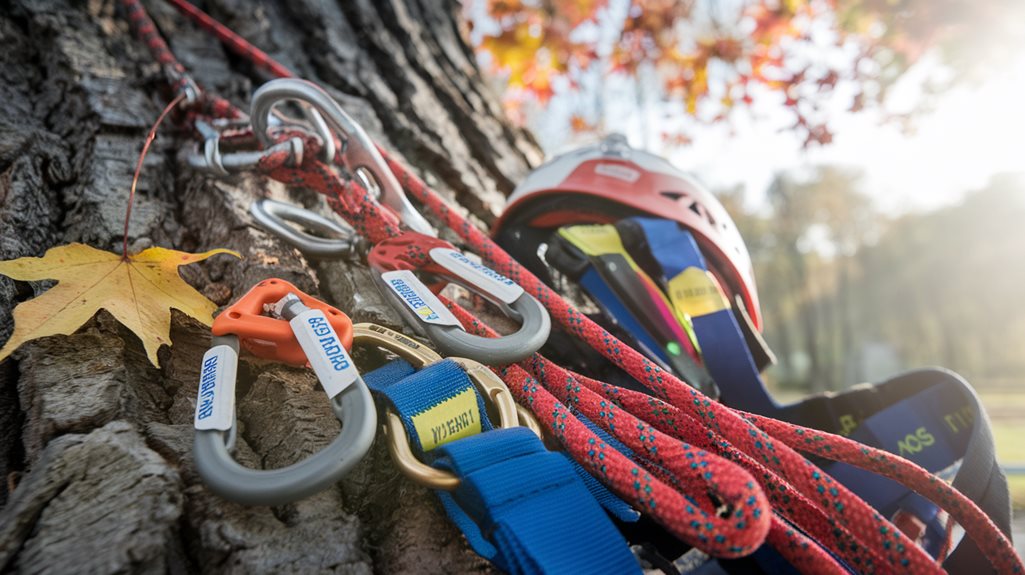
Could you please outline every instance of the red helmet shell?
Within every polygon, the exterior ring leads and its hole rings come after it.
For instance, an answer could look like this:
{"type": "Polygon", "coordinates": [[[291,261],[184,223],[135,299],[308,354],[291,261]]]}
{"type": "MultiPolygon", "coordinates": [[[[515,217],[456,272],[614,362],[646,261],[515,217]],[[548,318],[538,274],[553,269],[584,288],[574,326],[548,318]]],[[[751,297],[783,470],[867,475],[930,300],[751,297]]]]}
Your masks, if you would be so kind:
{"type": "Polygon", "coordinates": [[[543,212],[533,209],[530,221],[520,221],[525,211],[554,198],[578,194],[602,199],[644,213],[678,222],[694,234],[713,272],[723,283],[730,295],[740,294],[756,327],[761,330],[761,317],[751,260],[745,244],[732,219],[717,198],[694,180],[662,158],[643,151],[631,149],[621,136],[611,136],[601,143],[559,156],[535,170],[519,185],[509,199],[508,206],[494,226],[495,233],[513,222],[535,227],[553,227],[564,224],[616,220],[616,214],[602,215],[556,207],[543,212]]]}

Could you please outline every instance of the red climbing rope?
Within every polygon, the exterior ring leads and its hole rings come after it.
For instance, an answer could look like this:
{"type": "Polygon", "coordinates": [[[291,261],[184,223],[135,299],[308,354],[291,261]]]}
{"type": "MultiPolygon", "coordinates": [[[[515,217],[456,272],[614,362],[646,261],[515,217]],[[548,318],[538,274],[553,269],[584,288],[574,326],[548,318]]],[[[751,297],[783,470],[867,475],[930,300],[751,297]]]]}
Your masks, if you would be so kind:
{"type": "MultiPolygon", "coordinates": [[[[528,406],[567,451],[614,491],[683,540],[717,557],[746,556],[766,541],[803,572],[846,572],[824,547],[858,571],[877,573],[938,573],[943,569],[899,530],[863,501],[800,455],[799,450],[856,465],[898,481],[934,500],[955,518],[1001,572],[1021,573],[1024,567],[1007,539],[975,504],[941,480],[902,458],[833,435],[758,416],[737,412],[715,402],[664,370],[590,320],[511,258],[420,179],[382,150],[389,166],[408,193],[454,232],[491,267],[512,279],[544,304],[553,318],[570,334],[576,335],[659,396],[651,397],[576,375],[537,355],[517,365],[499,369],[520,403],[528,406]],[[632,460],[603,441],[575,416],[576,412],[600,426],[634,452],[632,460]]],[[[357,181],[340,177],[335,167],[317,160],[318,141],[307,134],[283,130],[277,137],[304,137],[308,150],[299,166],[289,166],[285,152],[264,156],[257,169],[281,182],[311,188],[325,195],[332,208],[373,244],[400,233],[398,218],[378,204],[357,181]]],[[[137,0],[122,0],[134,28],[169,74],[178,91],[199,91],[167,48],[137,0]]],[[[169,1],[255,65],[280,76],[291,76],[289,70],[184,0],[169,1]]],[[[460,306],[447,303],[469,332],[493,336],[494,332],[460,306]]],[[[203,111],[215,116],[238,115],[224,102],[203,111]]],[[[412,248],[408,256],[412,262],[425,262],[426,255],[412,248]]]]}
{"type": "Polygon", "coordinates": [[[187,1],[183,0],[168,0],[169,3],[191,19],[202,28],[210,32],[222,42],[239,55],[247,59],[259,68],[264,70],[276,77],[289,77],[293,75],[290,70],[213,18],[187,1]]]}

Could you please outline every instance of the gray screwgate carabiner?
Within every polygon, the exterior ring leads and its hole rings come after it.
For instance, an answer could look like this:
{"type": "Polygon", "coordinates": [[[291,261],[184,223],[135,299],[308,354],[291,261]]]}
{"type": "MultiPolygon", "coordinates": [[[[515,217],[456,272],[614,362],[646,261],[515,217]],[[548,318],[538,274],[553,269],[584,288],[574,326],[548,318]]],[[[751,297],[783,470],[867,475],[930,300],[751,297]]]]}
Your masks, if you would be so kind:
{"type": "Polygon", "coordinates": [[[489,365],[504,365],[517,362],[537,352],[546,342],[551,330],[551,318],[542,304],[512,280],[469,258],[447,241],[406,230],[398,236],[384,240],[373,247],[368,256],[368,261],[383,292],[412,328],[429,338],[444,354],[470,358],[489,365]],[[494,338],[483,337],[468,333],[457,319],[424,284],[414,271],[425,272],[445,281],[457,284],[485,298],[500,308],[504,314],[520,323],[520,328],[514,333],[494,338]],[[413,253],[427,254],[428,262],[410,255],[413,253]]]}
{"type": "Polygon", "coordinates": [[[213,337],[213,347],[204,355],[195,418],[194,456],[198,472],[211,491],[227,499],[250,505],[281,505],[312,495],[337,482],[361,460],[372,444],[377,426],[376,410],[369,390],[358,373],[351,359],[340,344],[326,351],[320,342],[332,337],[335,342],[340,341],[321,311],[308,308],[293,295],[281,300],[276,307],[280,316],[289,320],[300,344],[331,400],[332,409],[342,425],[341,433],[325,448],[306,459],[286,467],[272,470],[255,470],[244,467],[235,461],[229,452],[234,446],[236,431],[234,393],[240,339],[234,335],[213,337]]]}

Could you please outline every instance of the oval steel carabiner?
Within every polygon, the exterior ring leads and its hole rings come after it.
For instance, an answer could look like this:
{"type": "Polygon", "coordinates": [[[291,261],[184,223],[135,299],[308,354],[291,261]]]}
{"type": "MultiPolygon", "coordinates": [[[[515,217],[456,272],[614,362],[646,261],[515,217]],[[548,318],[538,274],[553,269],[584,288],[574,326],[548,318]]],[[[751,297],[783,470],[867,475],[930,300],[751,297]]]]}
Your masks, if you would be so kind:
{"type": "MultiPolygon", "coordinates": [[[[523,425],[542,438],[541,427],[530,411],[516,404],[508,388],[496,374],[483,365],[470,359],[454,357],[449,359],[456,362],[465,371],[487,404],[491,404],[498,414],[501,429],[523,425]]],[[[431,467],[418,459],[414,454],[401,417],[390,407],[385,411],[386,418],[382,428],[388,438],[389,451],[396,466],[410,479],[429,488],[451,491],[458,487],[459,479],[450,472],[431,467]]],[[[353,345],[368,344],[393,353],[411,364],[414,368],[418,369],[443,359],[439,354],[403,335],[381,326],[367,323],[354,325],[353,330],[353,345]]]]}
{"type": "Polygon", "coordinates": [[[197,469],[207,486],[221,497],[248,505],[279,505],[312,495],[338,481],[360,461],[369,449],[376,431],[377,419],[373,398],[345,349],[352,336],[351,322],[345,314],[310,297],[283,280],[272,279],[263,281],[215,320],[213,346],[204,356],[194,423],[196,431],[193,450],[197,469]],[[341,433],[326,447],[308,458],[287,467],[270,470],[257,470],[244,467],[231,457],[236,431],[234,391],[240,342],[249,349],[262,350],[265,357],[281,354],[291,363],[308,360],[329,398],[336,417],[343,423],[341,433]],[[272,307],[282,319],[273,319],[252,313],[254,303],[260,308],[272,307]],[[274,341],[284,328],[293,332],[290,341],[274,341]],[[295,357],[293,346],[298,347],[305,357],[295,357]],[[217,324],[223,316],[227,327],[217,324]]]}
{"type": "Polygon", "coordinates": [[[318,123],[318,117],[326,124],[328,136],[322,138],[330,141],[331,148],[325,154],[326,162],[334,161],[336,156],[347,169],[377,191],[381,203],[391,209],[407,227],[424,234],[435,235],[433,228],[410,203],[397,179],[364,129],[348,115],[328,93],[312,82],[293,78],[283,78],[267,82],[255,92],[251,105],[251,120],[255,134],[266,147],[274,144],[267,131],[270,113],[278,103],[289,100],[301,102],[309,106],[317,115],[312,117],[320,132],[323,125],[318,123]],[[334,140],[331,131],[338,134],[341,141],[341,149],[337,155],[333,153],[334,140]]]}
{"type": "Polygon", "coordinates": [[[250,212],[256,222],[267,231],[277,236],[302,252],[306,257],[314,259],[331,259],[352,257],[358,252],[359,238],[352,228],[295,205],[270,199],[262,199],[251,204],[250,212]],[[315,236],[303,230],[294,228],[289,223],[297,224],[305,228],[329,236],[328,238],[315,236]]]}
{"type": "Polygon", "coordinates": [[[469,358],[489,365],[506,365],[522,360],[539,350],[546,342],[551,330],[551,321],[546,309],[534,298],[513,281],[468,258],[447,241],[414,232],[409,231],[379,243],[370,250],[367,263],[378,273],[375,277],[386,297],[412,328],[429,338],[445,355],[469,358]],[[458,284],[494,303],[508,316],[522,323],[515,333],[497,338],[486,338],[466,332],[460,323],[432,292],[415,276],[414,271],[428,272],[441,279],[458,284]]]}

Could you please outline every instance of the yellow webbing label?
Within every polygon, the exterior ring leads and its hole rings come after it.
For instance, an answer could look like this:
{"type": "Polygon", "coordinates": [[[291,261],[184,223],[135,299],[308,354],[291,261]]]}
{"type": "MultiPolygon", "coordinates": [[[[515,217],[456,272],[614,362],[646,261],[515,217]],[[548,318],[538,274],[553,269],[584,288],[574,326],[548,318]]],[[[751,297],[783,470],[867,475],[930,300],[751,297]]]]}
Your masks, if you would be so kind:
{"type": "MultiPolygon", "coordinates": [[[[647,284],[652,288],[652,293],[657,294],[665,305],[671,308],[677,321],[683,329],[695,350],[700,353],[700,348],[689,317],[694,315],[687,313],[671,296],[668,300],[656,283],[644,272],[627,251],[614,225],[606,224],[598,225],[582,225],[561,227],[558,234],[567,240],[590,257],[611,254],[620,254],[625,258],[635,273],[647,284]]],[[[672,290],[672,281],[667,285],[672,290]]]]}
{"type": "Polygon", "coordinates": [[[632,267],[636,267],[622,243],[617,231],[613,225],[604,224],[602,225],[580,225],[560,228],[559,234],[589,256],[597,256],[609,254],[620,254],[625,256],[630,263],[632,267]]]}
{"type": "Polygon", "coordinates": [[[716,279],[708,272],[697,267],[690,267],[668,281],[669,296],[675,307],[690,317],[696,317],[731,308],[716,279]]]}
{"type": "Polygon", "coordinates": [[[481,426],[476,393],[473,388],[467,388],[430,409],[414,416],[411,418],[424,451],[429,451],[439,446],[452,441],[481,433],[481,426]]]}

